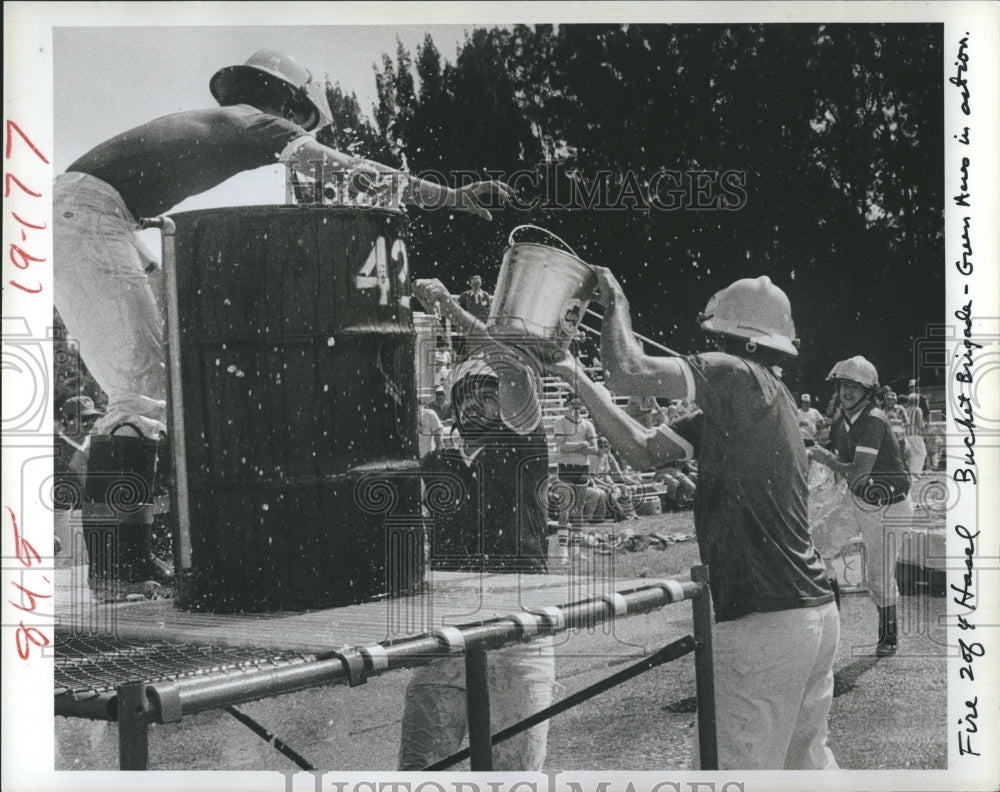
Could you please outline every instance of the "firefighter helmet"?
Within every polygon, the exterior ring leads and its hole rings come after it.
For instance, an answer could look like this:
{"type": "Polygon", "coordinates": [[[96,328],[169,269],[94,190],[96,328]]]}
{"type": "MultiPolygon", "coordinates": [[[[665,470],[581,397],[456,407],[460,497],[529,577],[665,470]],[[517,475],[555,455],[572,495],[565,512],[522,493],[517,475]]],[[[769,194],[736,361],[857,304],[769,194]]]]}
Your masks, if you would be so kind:
{"type": "Polygon", "coordinates": [[[796,357],[798,342],[791,314],[790,302],[784,292],[772,283],[768,276],[741,279],[714,294],[699,319],[701,327],[707,331],[745,338],[751,342],[796,357]]]}
{"type": "Polygon", "coordinates": [[[256,52],[243,64],[221,68],[210,80],[210,90],[220,104],[229,104],[240,101],[241,88],[247,78],[258,79],[262,76],[275,78],[290,88],[298,109],[307,115],[302,125],[306,130],[313,130],[332,123],[332,113],[325,92],[325,87],[315,81],[310,71],[299,64],[295,59],[276,50],[262,49],[256,52]]]}
{"type": "Polygon", "coordinates": [[[878,388],[878,374],[874,365],[862,356],[858,355],[848,359],[840,361],[836,364],[827,376],[827,381],[850,381],[855,382],[868,389],[878,388]]]}

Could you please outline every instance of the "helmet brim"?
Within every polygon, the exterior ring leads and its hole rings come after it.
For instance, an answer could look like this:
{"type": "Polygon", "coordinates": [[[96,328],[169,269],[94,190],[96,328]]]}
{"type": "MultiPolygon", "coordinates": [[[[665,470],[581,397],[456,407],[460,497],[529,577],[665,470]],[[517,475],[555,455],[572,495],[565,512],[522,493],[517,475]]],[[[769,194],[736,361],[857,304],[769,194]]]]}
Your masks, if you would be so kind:
{"type": "Polygon", "coordinates": [[[255,65],[240,64],[222,68],[211,78],[209,87],[214,98],[222,105],[238,102],[240,98],[240,86],[244,81],[255,80],[266,77],[276,80],[290,89],[297,100],[296,110],[305,113],[306,117],[301,126],[308,131],[314,131],[332,123],[332,113],[324,92],[310,83],[304,86],[296,86],[291,83],[278,71],[255,65]]]}
{"type": "Polygon", "coordinates": [[[750,341],[756,344],[787,355],[793,357],[798,357],[798,350],[793,340],[783,335],[756,333],[751,328],[733,327],[729,321],[715,321],[711,318],[701,321],[701,328],[707,332],[724,335],[746,341],[750,341]]]}

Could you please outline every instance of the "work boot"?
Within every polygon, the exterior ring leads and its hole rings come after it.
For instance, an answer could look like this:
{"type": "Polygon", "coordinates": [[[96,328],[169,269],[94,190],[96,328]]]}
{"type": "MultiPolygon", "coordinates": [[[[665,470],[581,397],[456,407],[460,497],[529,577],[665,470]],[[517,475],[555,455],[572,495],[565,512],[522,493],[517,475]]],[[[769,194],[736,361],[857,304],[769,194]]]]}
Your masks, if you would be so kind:
{"type": "Polygon", "coordinates": [[[837,578],[828,578],[828,582],[834,595],[836,606],[839,612],[841,608],[841,596],[839,586],[839,582],[837,578]]]}
{"type": "Polygon", "coordinates": [[[894,655],[897,651],[898,637],[898,629],[896,615],[896,606],[878,607],[879,619],[879,638],[876,650],[876,657],[886,657],[894,655]]]}
{"type": "Polygon", "coordinates": [[[90,579],[92,587],[114,592],[123,584],[170,583],[174,572],[170,566],[152,553],[153,502],[161,460],[165,460],[166,439],[143,438],[135,424],[125,423],[114,427],[109,435],[99,435],[92,438],[86,481],[86,499],[83,506],[84,530],[90,555],[90,579]],[[117,433],[121,429],[133,434],[117,433]]]}

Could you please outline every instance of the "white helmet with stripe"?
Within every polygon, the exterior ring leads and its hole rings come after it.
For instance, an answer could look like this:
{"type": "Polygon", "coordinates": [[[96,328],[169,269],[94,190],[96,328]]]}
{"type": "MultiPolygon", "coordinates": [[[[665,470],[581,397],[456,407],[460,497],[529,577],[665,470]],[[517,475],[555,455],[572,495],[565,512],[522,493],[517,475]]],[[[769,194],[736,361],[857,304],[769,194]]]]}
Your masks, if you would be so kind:
{"type": "Polygon", "coordinates": [[[878,388],[878,375],[875,366],[863,356],[858,355],[851,358],[840,361],[836,364],[827,376],[827,381],[849,381],[857,383],[868,389],[878,388]]]}

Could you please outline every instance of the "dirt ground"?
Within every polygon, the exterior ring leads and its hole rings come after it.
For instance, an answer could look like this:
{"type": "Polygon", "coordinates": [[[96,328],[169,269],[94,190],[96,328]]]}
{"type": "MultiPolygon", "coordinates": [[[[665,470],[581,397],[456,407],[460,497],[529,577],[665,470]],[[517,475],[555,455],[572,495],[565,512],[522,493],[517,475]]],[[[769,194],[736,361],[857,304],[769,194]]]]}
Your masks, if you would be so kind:
{"type": "MultiPolygon", "coordinates": [[[[900,610],[901,649],[894,658],[875,659],[876,610],[864,593],[844,597],[834,703],[830,719],[832,748],[841,767],[863,769],[946,767],[946,644],[944,630],[945,599],[925,595],[903,597],[900,610]]],[[[689,764],[696,715],[693,655],[652,670],[551,719],[546,770],[684,770],[689,764]]],[[[362,688],[330,686],[244,704],[238,707],[319,769],[386,771],[395,769],[403,694],[411,671],[398,671],[370,679],[362,688]]],[[[690,603],[681,603],[650,614],[630,617],[586,635],[576,634],[557,638],[557,699],[594,683],[691,631],[690,603]]],[[[154,726],[150,733],[150,768],[166,770],[296,770],[295,764],[223,710],[187,717],[181,723],[154,726]]],[[[682,539],[693,532],[690,511],[641,518],[630,524],[638,535],[676,536],[682,540],[664,547],[656,543],[614,553],[615,573],[619,578],[681,576],[698,562],[696,542],[682,539]]],[[[117,729],[115,724],[56,718],[57,770],[117,769],[117,729]]],[[[586,551],[595,564],[607,562],[592,549],[586,551]]]]}

